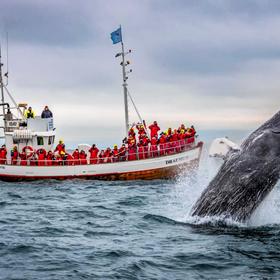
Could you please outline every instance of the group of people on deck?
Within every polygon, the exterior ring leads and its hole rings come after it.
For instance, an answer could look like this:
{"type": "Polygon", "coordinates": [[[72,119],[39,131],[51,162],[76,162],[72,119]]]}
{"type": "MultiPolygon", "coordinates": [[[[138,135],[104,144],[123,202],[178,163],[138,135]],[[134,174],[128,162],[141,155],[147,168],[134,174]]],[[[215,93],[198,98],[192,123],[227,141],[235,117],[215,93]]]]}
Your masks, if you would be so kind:
{"type": "MultiPolygon", "coordinates": [[[[55,165],[81,165],[86,164],[109,163],[129,160],[146,159],[180,152],[185,150],[187,146],[194,142],[196,131],[193,126],[186,128],[183,123],[178,129],[173,129],[169,128],[165,131],[160,133],[160,128],[155,120],[149,127],[150,135],[148,135],[146,125],[139,123],[130,129],[127,137],[123,139],[123,143],[120,148],[115,144],[112,150],[109,146],[107,149],[99,150],[94,143],[87,153],[83,150],[79,151],[77,148],[71,153],[67,153],[63,140],[60,140],[54,151],[47,151],[43,149],[39,149],[36,151],[28,152],[23,148],[21,152],[19,152],[16,145],[11,152],[11,164],[15,165],[19,164],[24,165],[50,166],[55,165]]],[[[0,150],[0,164],[6,164],[7,151],[5,145],[3,145],[0,150]]]]}
{"type": "MultiPolygon", "coordinates": [[[[52,112],[51,111],[47,105],[46,105],[43,110],[41,114],[41,118],[52,118],[53,116],[52,112]]],[[[26,108],[24,111],[24,114],[25,118],[29,119],[30,118],[35,118],[35,114],[36,115],[32,108],[32,107],[29,106],[27,110],[26,108]]]]}

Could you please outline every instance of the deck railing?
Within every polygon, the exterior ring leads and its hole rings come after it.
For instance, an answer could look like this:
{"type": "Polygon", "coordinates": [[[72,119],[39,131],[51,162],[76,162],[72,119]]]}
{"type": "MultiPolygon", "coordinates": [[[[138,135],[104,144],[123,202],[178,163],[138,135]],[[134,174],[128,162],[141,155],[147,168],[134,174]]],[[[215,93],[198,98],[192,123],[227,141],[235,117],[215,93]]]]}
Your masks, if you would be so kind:
{"type": "Polygon", "coordinates": [[[41,160],[37,158],[35,159],[31,158],[27,159],[0,159],[0,165],[9,165],[32,166],[65,166],[95,164],[104,164],[111,163],[122,162],[155,158],[181,153],[194,148],[198,145],[195,142],[194,138],[189,138],[181,140],[155,145],[142,146],[144,151],[139,150],[139,146],[136,150],[136,152],[132,152],[132,150],[126,148],[125,154],[120,154],[116,156],[112,155],[108,157],[103,157],[99,155],[97,158],[90,158],[88,155],[86,159],[56,159],[49,160],[47,159],[43,159],[41,160]]]}

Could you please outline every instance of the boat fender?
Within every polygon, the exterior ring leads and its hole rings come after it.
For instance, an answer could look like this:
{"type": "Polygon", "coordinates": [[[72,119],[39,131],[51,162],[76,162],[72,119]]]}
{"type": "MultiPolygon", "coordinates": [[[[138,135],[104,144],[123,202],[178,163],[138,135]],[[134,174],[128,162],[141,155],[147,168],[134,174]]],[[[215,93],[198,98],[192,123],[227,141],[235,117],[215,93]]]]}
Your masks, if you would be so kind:
{"type": "Polygon", "coordinates": [[[26,153],[27,159],[31,157],[32,157],[33,153],[34,155],[34,151],[33,147],[29,146],[24,146],[26,147],[23,147],[22,151],[26,153]]]}

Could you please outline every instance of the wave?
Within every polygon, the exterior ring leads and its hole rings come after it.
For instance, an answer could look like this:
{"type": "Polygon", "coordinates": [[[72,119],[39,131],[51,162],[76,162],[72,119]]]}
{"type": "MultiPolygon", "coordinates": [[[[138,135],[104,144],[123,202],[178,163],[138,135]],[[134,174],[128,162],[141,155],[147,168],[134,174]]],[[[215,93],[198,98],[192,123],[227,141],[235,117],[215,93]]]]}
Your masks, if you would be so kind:
{"type": "Polygon", "coordinates": [[[194,174],[189,175],[183,174],[179,177],[171,190],[170,194],[167,199],[167,201],[162,202],[163,206],[157,214],[161,217],[166,217],[160,219],[169,219],[174,221],[192,225],[206,225],[214,227],[218,226],[223,227],[237,227],[242,228],[246,227],[250,228],[263,227],[274,227],[280,224],[280,181],[262,202],[248,221],[244,223],[238,222],[228,217],[221,216],[209,217],[194,217],[191,215],[192,209],[195,203],[216,173],[222,163],[222,161],[218,159],[210,158],[204,154],[199,170],[194,174]]]}

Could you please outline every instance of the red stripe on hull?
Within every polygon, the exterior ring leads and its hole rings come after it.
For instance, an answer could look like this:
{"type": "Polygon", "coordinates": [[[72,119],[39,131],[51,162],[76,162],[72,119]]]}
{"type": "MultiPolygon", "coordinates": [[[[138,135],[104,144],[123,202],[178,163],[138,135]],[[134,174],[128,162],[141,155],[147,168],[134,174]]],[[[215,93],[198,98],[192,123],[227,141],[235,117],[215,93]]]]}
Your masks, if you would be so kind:
{"type": "Polygon", "coordinates": [[[64,180],[78,178],[83,179],[106,180],[111,181],[120,180],[124,181],[129,180],[142,180],[165,179],[171,179],[177,176],[184,171],[190,171],[194,170],[198,167],[199,163],[199,159],[195,159],[187,164],[182,164],[174,166],[140,171],[126,172],[122,173],[100,174],[77,175],[57,176],[28,176],[14,175],[0,174],[0,180],[11,182],[20,181],[30,181],[48,179],[64,180]]]}

